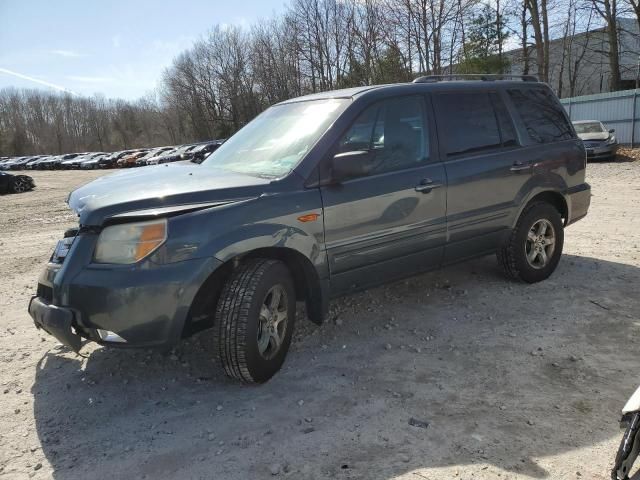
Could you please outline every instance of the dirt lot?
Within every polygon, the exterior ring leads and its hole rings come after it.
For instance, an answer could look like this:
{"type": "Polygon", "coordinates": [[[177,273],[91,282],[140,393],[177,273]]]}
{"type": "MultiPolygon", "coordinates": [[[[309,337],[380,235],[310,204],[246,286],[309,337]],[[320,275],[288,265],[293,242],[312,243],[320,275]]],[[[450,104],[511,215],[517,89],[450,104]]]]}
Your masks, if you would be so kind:
{"type": "Polygon", "coordinates": [[[504,280],[492,256],[341,299],[332,305],[332,319],[320,328],[301,320],[285,369],[266,385],[247,388],[224,378],[210,358],[210,338],[207,331],[183,344],[170,356],[148,351],[109,350],[91,345],[84,348],[85,358],[72,354],[33,326],[25,309],[38,275],[56,240],[75,220],[63,202],[70,189],[104,172],[35,172],[36,192],[0,197],[0,413],[0,477],[76,479],[115,478],[247,479],[276,478],[398,479],[497,478],[606,479],[621,434],[618,429],[619,409],[640,382],[638,351],[640,336],[640,162],[590,163],[587,173],[594,192],[589,217],[567,230],[564,257],[552,279],[532,286],[504,280]],[[409,425],[411,417],[428,423],[428,427],[409,425]]]}

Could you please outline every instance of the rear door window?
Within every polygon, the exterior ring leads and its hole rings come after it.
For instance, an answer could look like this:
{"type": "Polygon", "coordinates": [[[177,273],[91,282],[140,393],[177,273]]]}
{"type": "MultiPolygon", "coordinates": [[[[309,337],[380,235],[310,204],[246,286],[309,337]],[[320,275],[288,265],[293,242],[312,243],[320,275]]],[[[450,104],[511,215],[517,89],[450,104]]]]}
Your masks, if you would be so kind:
{"type": "Polygon", "coordinates": [[[497,118],[488,92],[472,92],[468,93],[448,92],[434,95],[434,101],[439,121],[439,130],[442,134],[445,149],[448,156],[454,156],[485,151],[500,148],[502,144],[497,118]]]}
{"type": "Polygon", "coordinates": [[[519,89],[509,89],[508,94],[520,116],[530,138],[536,143],[549,143],[573,138],[571,128],[567,120],[562,107],[549,90],[542,88],[521,88],[519,89]]]}

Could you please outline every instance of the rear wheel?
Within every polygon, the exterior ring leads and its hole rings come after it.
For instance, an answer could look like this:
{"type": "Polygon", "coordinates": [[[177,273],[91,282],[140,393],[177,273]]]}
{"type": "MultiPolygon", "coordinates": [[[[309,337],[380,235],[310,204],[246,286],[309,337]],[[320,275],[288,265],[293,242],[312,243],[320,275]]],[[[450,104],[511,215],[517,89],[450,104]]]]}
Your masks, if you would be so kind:
{"type": "Polygon", "coordinates": [[[543,202],[537,202],[530,205],[524,210],[506,242],[497,252],[498,259],[507,275],[512,278],[517,279],[530,283],[534,283],[548,278],[556,268],[562,254],[564,235],[562,219],[557,209],[549,203],[543,202]]]}
{"type": "Polygon", "coordinates": [[[274,259],[248,259],[236,270],[223,288],[216,310],[215,328],[217,352],[226,374],[246,383],[261,383],[270,379],[282,366],[290,344],[294,325],[296,300],[294,286],[288,268],[281,262],[274,259]]]}

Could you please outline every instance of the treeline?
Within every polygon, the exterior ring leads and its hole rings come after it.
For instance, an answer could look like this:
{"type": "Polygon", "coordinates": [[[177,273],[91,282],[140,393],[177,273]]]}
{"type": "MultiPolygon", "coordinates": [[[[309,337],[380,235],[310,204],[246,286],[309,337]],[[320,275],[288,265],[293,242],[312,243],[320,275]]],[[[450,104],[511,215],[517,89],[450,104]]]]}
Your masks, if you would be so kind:
{"type": "Polygon", "coordinates": [[[0,93],[0,155],[49,154],[90,151],[110,151],[145,146],[178,143],[178,137],[173,134],[174,128],[166,110],[153,98],[143,98],[136,102],[129,102],[121,100],[110,100],[100,97],[81,97],[69,94],[58,94],[40,90],[2,89],[0,93]]]}
{"type": "Polygon", "coordinates": [[[617,44],[618,18],[624,15],[640,19],[639,0],[292,0],[282,15],[246,28],[214,26],[210,32],[176,58],[160,80],[157,92],[136,102],[79,97],[32,91],[5,90],[0,92],[0,154],[51,153],[91,150],[111,150],[143,146],[174,144],[229,136],[261,111],[273,103],[307,93],[353,86],[408,81],[421,74],[458,73],[504,73],[514,59],[504,54],[508,50],[521,47],[518,72],[537,74],[545,82],[562,82],[564,68],[577,79],[581,62],[588,52],[574,50],[571,39],[574,34],[601,26],[610,32],[607,42],[599,45],[608,55],[612,90],[618,89],[620,82],[620,50],[617,44]],[[550,53],[549,45],[552,38],[563,38],[561,60],[550,53]],[[552,79],[558,61],[562,61],[560,78],[552,79]]]}

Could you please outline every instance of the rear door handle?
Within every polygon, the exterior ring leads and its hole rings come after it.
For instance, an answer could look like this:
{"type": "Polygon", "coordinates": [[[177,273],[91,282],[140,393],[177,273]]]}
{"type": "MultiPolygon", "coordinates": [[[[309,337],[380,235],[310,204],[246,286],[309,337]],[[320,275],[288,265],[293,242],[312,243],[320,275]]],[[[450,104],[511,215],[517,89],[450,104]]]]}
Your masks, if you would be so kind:
{"type": "Polygon", "coordinates": [[[523,162],[518,161],[514,162],[510,169],[511,172],[516,172],[527,171],[532,169],[532,163],[528,162],[523,162]]]}
{"type": "Polygon", "coordinates": [[[442,184],[432,182],[434,181],[428,178],[426,179],[421,180],[420,184],[415,187],[415,191],[417,192],[424,193],[429,193],[434,189],[438,188],[442,186],[442,184]]]}

